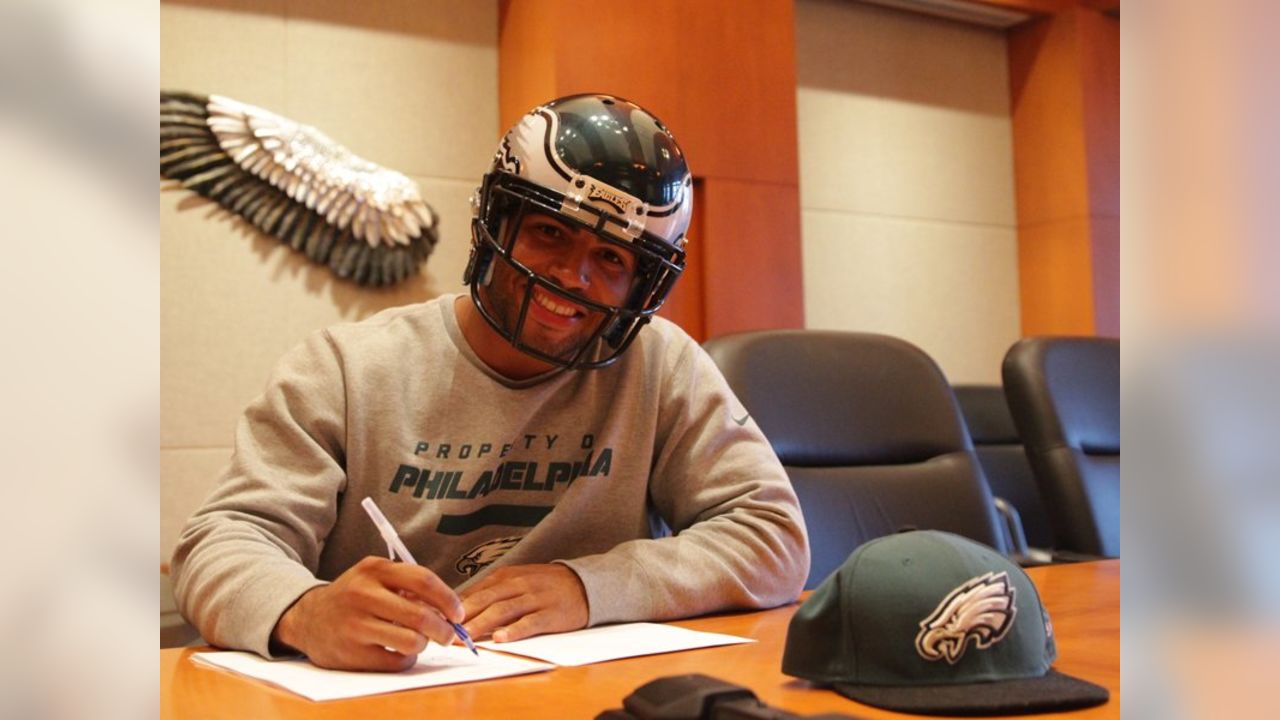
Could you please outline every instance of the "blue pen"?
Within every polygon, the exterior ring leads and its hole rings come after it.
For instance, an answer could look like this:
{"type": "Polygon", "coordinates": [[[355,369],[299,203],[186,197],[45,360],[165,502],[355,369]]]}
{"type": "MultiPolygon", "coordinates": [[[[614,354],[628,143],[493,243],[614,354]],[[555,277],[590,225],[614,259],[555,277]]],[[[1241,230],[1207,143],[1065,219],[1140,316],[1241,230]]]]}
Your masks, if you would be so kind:
{"type": "MultiPolygon", "coordinates": [[[[418,564],[395,530],[385,516],[370,497],[366,497],[361,504],[376,526],[381,536],[387,544],[389,553],[393,561],[398,554],[401,560],[412,565],[418,564]]],[[[450,622],[456,634],[473,654],[478,656],[478,652],[473,642],[461,624],[450,622]]]]}

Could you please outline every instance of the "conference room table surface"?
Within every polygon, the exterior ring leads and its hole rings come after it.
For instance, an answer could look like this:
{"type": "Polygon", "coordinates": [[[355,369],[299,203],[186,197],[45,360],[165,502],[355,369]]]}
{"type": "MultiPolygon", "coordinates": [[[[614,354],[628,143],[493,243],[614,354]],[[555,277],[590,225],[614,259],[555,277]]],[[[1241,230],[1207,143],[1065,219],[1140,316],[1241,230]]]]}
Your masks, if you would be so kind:
{"type": "MultiPolygon", "coordinates": [[[[660,677],[697,672],[750,688],[765,703],[801,716],[836,712],[859,718],[918,717],[886,711],[850,701],[832,691],[783,674],[779,669],[788,623],[798,603],[766,611],[729,613],[672,622],[685,628],[750,637],[758,642],[623,659],[577,667],[559,667],[544,673],[316,703],[265,683],[193,663],[189,655],[210,648],[173,648],[160,650],[160,705],[162,718],[390,718],[421,717],[462,718],[592,718],[608,708],[621,707],[622,699],[640,685],[660,677]]],[[[1085,720],[1119,717],[1120,645],[1120,570],[1119,559],[1028,569],[1053,620],[1059,656],[1054,669],[1108,687],[1112,697],[1107,704],[1082,710],[1034,715],[1038,718],[1061,716],[1085,720]]]]}

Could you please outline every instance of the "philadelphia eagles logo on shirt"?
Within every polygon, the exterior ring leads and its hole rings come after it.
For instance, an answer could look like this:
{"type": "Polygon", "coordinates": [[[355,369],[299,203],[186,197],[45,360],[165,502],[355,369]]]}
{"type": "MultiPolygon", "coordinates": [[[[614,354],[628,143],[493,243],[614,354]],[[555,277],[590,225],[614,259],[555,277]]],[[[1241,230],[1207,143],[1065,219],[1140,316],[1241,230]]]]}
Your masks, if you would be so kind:
{"type": "Polygon", "coordinates": [[[522,536],[514,536],[500,538],[483,543],[469,550],[461,556],[455,564],[455,568],[459,573],[472,577],[486,567],[499,559],[520,542],[522,536]]]}
{"type": "Polygon", "coordinates": [[[987,649],[1004,638],[1012,626],[1016,614],[1015,593],[1006,572],[995,573],[990,572],[972,579],[951,591],[940,603],[931,615],[919,623],[920,631],[915,640],[916,649],[920,656],[929,661],[945,660],[953,666],[964,654],[971,639],[978,649],[987,649]]]}

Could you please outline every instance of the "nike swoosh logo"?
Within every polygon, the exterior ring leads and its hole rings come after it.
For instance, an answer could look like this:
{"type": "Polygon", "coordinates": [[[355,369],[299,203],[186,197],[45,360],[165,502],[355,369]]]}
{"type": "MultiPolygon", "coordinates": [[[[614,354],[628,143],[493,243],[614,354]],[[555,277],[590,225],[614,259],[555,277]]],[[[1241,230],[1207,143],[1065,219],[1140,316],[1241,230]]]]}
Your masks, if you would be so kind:
{"type": "Polygon", "coordinates": [[[733,417],[734,422],[741,426],[745,425],[745,424],[750,417],[750,413],[745,413],[741,418],[733,417]]]}

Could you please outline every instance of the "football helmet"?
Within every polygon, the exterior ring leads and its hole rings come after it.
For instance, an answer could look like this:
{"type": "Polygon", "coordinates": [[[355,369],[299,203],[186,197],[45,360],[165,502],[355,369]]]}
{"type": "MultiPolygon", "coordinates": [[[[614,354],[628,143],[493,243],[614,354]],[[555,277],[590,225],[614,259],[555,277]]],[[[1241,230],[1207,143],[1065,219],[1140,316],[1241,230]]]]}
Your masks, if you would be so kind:
{"type": "MultiPolygon", "coordinates": [[[[464,277],[475,305],[488,324],[521,351],[563,368],[600,368],[616,361],[663,303],[685,266],[686,235],[692,208],[692,180],[682,151],[662,122],[641,107],[621,98],[600,93],[563,97],[532,110],[503,136],[492,164],[473,198],[472,250],[464,277]],[[532,262],[527,247],[541,243],[543,237],[576,238],[590,245],[585,266],[571,258],[573,282],[547,268],[552,261],[532,262]],[[597,263],[605,263],[605,280],[592,275],[597,263]]],[[[554,252],[565,254],[582,251],[561,243],[554,252]]]]}

